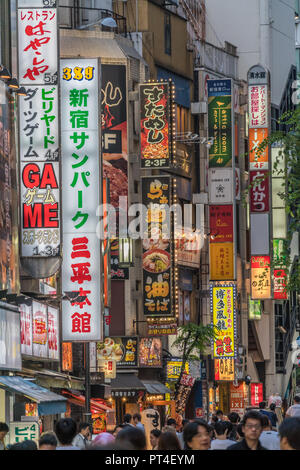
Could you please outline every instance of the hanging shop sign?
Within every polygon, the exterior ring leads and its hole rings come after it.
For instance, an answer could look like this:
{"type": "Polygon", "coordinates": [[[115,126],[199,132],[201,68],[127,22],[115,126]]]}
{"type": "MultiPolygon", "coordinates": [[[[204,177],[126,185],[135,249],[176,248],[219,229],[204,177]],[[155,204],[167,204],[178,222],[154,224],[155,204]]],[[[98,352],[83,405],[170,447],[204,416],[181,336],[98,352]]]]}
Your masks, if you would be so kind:
{"type": "Polygon", "coordinates": [[[15,308],[4,308],[0,307],[0,370],[6,370],[10,371],[15,370],[22,371],[22,363],[20,341],[20,312],[15,308]]]}
{"type": "Polygon", "coordinates": [[[156,83],[149,83],[140,85],[140,94],[141,142],[141,168],[169,168],[172,163],[171,112],[171,83],[161,82],[156,83]]]}
{"type": "Polygon", "coordinates": [[[58,101],[59,92],[57,83],[58,57],[57,9],[48,3],[40,8],[31,8],[36,6],[34,2],[28,1],[25,8],[20,8],[20,1],[18,7],[18,57],[19,85],[26,88],[27,96],[19,98],[19,126],[22,131],[19,136],[20,167],[21,229],[21,257],[56,257],[60,255],[60,190],[59,153],[59,124],[58,101]]]}
{"type": "MultiPolygon", "coordinates": [[[[176,380],[179,378],[183,363],[182,360],[178,359],[174,359],[170,361],[167,361],[167,380],[176,380]]],[[[186,362],[184,371],[188,374],[189,374],[189,364],[190,363],[186,362]]]]}
{"type": "Polygon", "coordinates": [[[236,312],[235,308],[236,298],[236,286],[216,286],[210,285],[210,300],[212,319],[212,323],[215,328],[216,337],[213,342],[214,358],[220,359],[221,358],[232,358],[236,357],[235,350],[236,326],[236,312]]]}
{"type": "Polygon", "coordinates": [[[286,288],[287,284],[287,271],[284,269],[274,269],[273,272],[273,291],[274,299],[279,300],[285,300],[289,297],[288,296],[286,288]]]}
{"type": "Polygon", "coordinates": [[[268,171],[262,170],[256,171],[250,171],[250,213],[258,213],[269,212],[270,207],[269,202],[269,198],[270,194],[269,189],[269,184],[268,171]]]}
{"type": "Polygon", "coordinates": [[[139,367],[162,367],[162,342],[161,338],[153,338],[140,338],[139,343],[139,367]]]}
{"type": "Polygon", "coordinates": [[[209,206],[210,220],[209,224],[210,230],[210,243],[227,242],[233,243],[234,239],[233,226],[233,205],[220,205],[216,206],[214,205],[209,206]]]}
{"type": "Polygon", "coordinates": [[[267,145],[264,150],[260,150],[259,148],[263,141],[268,138],[269,133],[268,132],[268,128],[264,128],[260,129],[256,128],[249,128],[249,167],[250,171],[253,170],[267,170],[269,167],[269,146],[267,145]]]}
{"type": "Polygon", "coordinates": [[[235,412],[239,414],[244,414],[245,402],[245,395],[244,384],[243,382],[236,386],[234,384],[230,384],[230,410],[231,412],[235,412]]]}
{"type": "Polygon", "coordinates": [[[138,344],[137,337],[114,337],[112,338],[105,338],[104,342],[97,342],[97,362],[105,360],[112,360],[116,362],[116,368],[133,367],[137,367],[138,363],[138,344]]]}
{"type": "Polygon", "coordinates": [[[172,318],[170,319],[163,319],[159,320],[152,320],[147,322],[147,328],[148,326],[147,335],[150,336],[160,336],[173,335],[177,335],[177,324],[176,320],[172,318]]]}
{"type": "Polygon", "coordinates": [[[262,308],[261,301],[259,300],[252,300],[250,296],[249,299],[249,320],[261,320],[262,312],[262,308]]]}
{"type": "Polygon", "coordinates": [[[249,128],[255,128],[253,129],[262,128],[268,128],[268,85],[251,85],[248,87],[249,99],[249,128]]]}
{"type": "Polygon", "coordinates": [[[214,281],[229,280],[234,280],[235,276],[234,269],[234,243],[210,243],[210,280],[214,281]]]}
{"type": "Polygon", "coordinates": [[[269,299],[272,297],[271,292],[271,279],[270,256],[251,256],[251,297],[253,300],[258,299],[258,300],[269,299]]]}
{"type": "Polygon", "coordinates": [[[25,421],[26,422],[9,422],[9,444],[13,444],[29,440],[35,441],[38,446],[39,439],[39,423],[36,421],[29,421],[31,422],[25,421]]]}
{"type": "Polygon", "coordinates": [[[104,279],[103,283],[103,287],[104,307],[109,307],[111,302],[110,295],[110,245],[108,237],[108,215],[109,193],[109,180],[103,177],[102,184],[102,200],[104,208],[103,218],[104,230],[104,238],[102,241],[103,270],[104,279]]]}
{"type": "Polygon", "coordinates": [[[174,241],[175,248],[177,256],[177,264],[179,265],[198,269],[200,266],[200,256],[201,238],[201,234],[198,232],[194,232],[190,230],[185,229],[182,232],[176,231],[176,237],[174,241]]]}
{"type": "Polygon", "coordinates": [[[180,382],[180,384],[186,386],[184,387],[192,388],[194,384],[196,379],[190,375],[189,375],[184,372],[182,375],[180,382]]]}
{"type": "Polygon", "coordinates": [[[251,383],[250,386],[251,406],[253,406],[258,407],[259,405],[263,400],[263,384],[261,383],[251,383]]]}
{"type": "Polygon", "coordinates": [[[48,306],[47,310],[48,312],[48,358],[55,360],[59,360],[59,326],[58,309],[48,306]]]}
{"type": "Polygon", "coordinates": [[[128,280],[129,278],[129,268],[124,268],[119,266],[119,238],[115,238],[110,240],[110,261],[111,265],[110,269],[111,275],[111,280],[128,280]]]}
{"type": "Polygon", "coordinates": [[[233,203],[233,180],[232,169],[227,169],[209,168],[209,179],[208,183],[209,187],[209,200],[210,204],[227,204],[233,203]]]}
{"type": "Polygon", "coordinates": [[[116,378],[116,361],[114,360],[110,360],[100,359],[97,361],[98,369],[100,370],[105,373],[104,374],[105,379],[112,379],[116,378]]]}
{"type": "Polygon", "coordinates": [[[32,315],[33,331],[32,335],[33,345],[33,355],[39,357],[48,357],[48,331],[47,310],[47,306],[38,302],[34,301],[32,303],[32,315]]]}
{"type": "Polygon", "coordinates": [[[208,94],[208,136],[214,138],[213,143],[209,150],[209,167],[232,167],[232,151],[233,147],[232,130],[232,116],[233,112],[232,97],[232,81],[229,79],[223,80],[219,80],[207,80],[208,94]]]}
{"type": "Polygon", "coordinates": [[[171,203],[171,180],[169,177],[157,176],[142,178],[142,200],[143,204],[147,209],[145,215],[146,220],[144,222],[145,231],[143,235],[143,258],[142,262],[143,272],[143,291],[144,315],[159,316],[172,316],[172,264],[173,260],[171,243],[169,238],[165,238],[168,234],[167,230],[170,230],[170,221],[168,217],[167,211],[171,203]]]}
{"type": "Polygon", "coordinates": [[[62,308],[62,335],[64,341],[98,341],[102,339],[102,307],[100,261],[101,245],[97,236],[96,230],[99,219],[97,215],[97,209],[100,203],[100,178],[99,115],[98,97],[99,93],[99,68],[97,59],[62,59],[61,64],[61,111],[62,133],[61,141],[62,147],[62,173],[64,184],[62,192],[63,206],[63,227],[64,255],[62,269],[62,292],[79,292],[73,302],[63,301],[62,308]]]}
{"type": "Polygon", "coordinates": [[[235,362],[234,358],[224,358],[222,359],[214,359],[214,366],[215,380],[218,381],[234,381],[235,377],[235,362]]]}
{"type": "Polygon", "coordinates": [[[32,309],[31,305],[21,304],[20,307],[21,334],[21,353],[27,355],[33,355],[32,344],[32,309]]]}
{"type": "Polygon", "coordinates": [[[62,345],[62,370],[65,371],[72,372],[73,368],[73,360],[72,347],[72,343],[70,342],[63,342],[62,345]]]}

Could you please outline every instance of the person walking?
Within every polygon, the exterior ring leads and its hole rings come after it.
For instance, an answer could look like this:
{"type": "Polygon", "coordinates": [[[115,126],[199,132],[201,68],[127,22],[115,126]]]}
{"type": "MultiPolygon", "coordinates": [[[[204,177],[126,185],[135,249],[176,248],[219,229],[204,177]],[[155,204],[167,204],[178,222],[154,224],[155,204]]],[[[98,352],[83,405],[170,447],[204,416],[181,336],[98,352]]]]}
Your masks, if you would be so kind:
{"type": "Polygon", "coordinates": [[[132,415],[130,413],[126,413],[124,416],[124,420],[123,424],[126,425],[133,426],[132,421],[132,415]]]}
{"type": "Polygon", "coordinates": [[[228,439],[232,440],[233,441],[238,441],[239,436],[238,436],[237,432],[237,428],[240,421],[241,420],[239,414],[236,412],[231,412],[228,416],[229,421],[232,425],[232,429],[230,433],[228,435],[228,439]]]}
{"type": "Polygon", "coordinates": [[[181,447],[180,443],[177,437],[175,432],[171,431],[166,431],[168,432],[162,432],[159,438],[158,442],[158,446],[157,450],[167,450],[171,451],[182,450],[181,447]]]}
{"type": "Polygon", "coordinates": [[[185,446],[185,450],[206,450],[210,449],[211,444],[211,440],[210,435],[211,427],[203,420],[195,420],[195,421],[187,424],[184,429],[183,434],[185,446]]]}
{"type": "Polygon", "coordinates": [[[211,450],[226,450],[227,448],[235,443],[235,441],[229,439],[228,436],[232,430],[232,424],[229,422],[224,421],[220,421],[215,424],[214,428],[215,438],[211,443],[211,450]]]}
{"type": "Polygon", "coordinates": [[[294,398],[294,405],[290,406],[287,411],[285,417],[285,418],[296,417],[300,417],[300,397],[296,395],[294,398]]]}
{"type": "Polygon", "coordinates": [[[262,427],[263,425],[263,430],[260,436],[260,441],[262,446],[269,450],[280,450],[280,441],[279,436],[277,432],[272,430],[272,426],[271,422],[268,417],[265,415],[261,418],[263,419],[262,427]]]}
{"type": "Polygon", "coordinates": [[[56,424],[55,428],[55,432],[60,444],[55,450],[80,450],[80,448],[72,444],[73,440],[76,435],[76,425],[75,421],[71,418],[61,418],[56,424]]]}
{"type": "Polygon", "coordinates": [[[270,406],[270,419],[273,429],[273,430],[277,430],[278,417],[277,416],[276,411],[276,407],[275,403],[271,403],[270,406]]]}
{"type": "Polygon", "coordinates": [[[152,450],[158,450],[158,444],[159,438],[161,434],[161,431],[157,429],[154,429],[150,431],[150,443],[152,447],[152,450]]]}
{"type": "Polygon", "coordinates": [[[251,410],[246,413],[242,421],[242,431],[245,437],[240,441],[233,445],[228,447],[227,450],[267,450],[260,444],[259,438],[263,429],[263,418],[261,414],[257,411],[251,410]]]}
{"type": "Polygon", "coordinates": [[[9,429],[8,425],[4,422],[0,422],[0,450],[6,450],[5,442],[5,437],[9,431],[9,429]]]}
{"type": "Polygon", "coordinates": [[[285,419],[281,424],[279,428],[280,446],[280,450],[300,450],[300,417],[295,417],[293,418],[285,419]]]}
{"type": "Polygon", "coordinates": [[[57,440],[55,434],[52,432],[45,432],[41,434],[39,441],[39,449],[37,450],[56,450],[57,444],[57,440]]]}
{"type": "Polygon", "coordinates": [[[119,432],[116,438],[115,443],[126,447],[127,443],[132,450],[146,450],[146,439],[145,434],[142,430],[131,425],[127,425],[119,432]]]}
{"type": "Polygon", "coordinates": [[[136,412],[133,416],[133,423],[135,426],[136,427],[140,429],[144,432],[145,432],[144,426],[141,422],[141,414],[137,413],[136,412]]]}
{"type": "Polygon", "coordinates": [[[183,419],[182,422],[182,428],[181,432],[177,433],[177,437],[180,443],[181,447],[181,449],[184,449],[184,442],[183,435],[183,431],[185,427],[189,422],[189,420],[187,419],[183,419]]]}
{"type": "Polygon", "coordinates": [[[83,450],[87,448],[89,435],[90,435],[89,423],[85,422],[83,422],[79,424],[78,433],[73,440],[72,445],[79,448],[81,450],[83,450]]]}

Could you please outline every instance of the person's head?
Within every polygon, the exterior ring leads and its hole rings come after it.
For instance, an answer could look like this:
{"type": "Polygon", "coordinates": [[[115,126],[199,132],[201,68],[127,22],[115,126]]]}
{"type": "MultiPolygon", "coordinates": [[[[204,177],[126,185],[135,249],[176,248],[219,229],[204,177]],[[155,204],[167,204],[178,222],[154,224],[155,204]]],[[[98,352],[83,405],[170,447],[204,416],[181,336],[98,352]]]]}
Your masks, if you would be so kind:
{"type": "Polygon", "coordinates": [[[124,427],[118,434],[116,438],[116,443],[123,445],[127,443],[131,445],[134,450],[146,450],[146,440],[144,432],[139,428],[131,426],[124,426],[124,427]]]}
{"type": "Polygon", "coordinates": [[[270,410],[274,412],[275,412],[276,408],[276,404],[275,403],[271,403],[270,406],[270,410]]]}
{"type": "Polygon", "coordinates": [[[39,450],[55,450],[57,446],[57,440],[55,434],[51,432],[45,432],[40,436],[39,443],[39,450]]]}
{"type": "Polygon", "coordinates": [[[263,431],[267,431],[272,430],[272,425],[268,417],[269,416],[263,415],[262,416],[262,425],[263,431]]]}
{"type": "Polygon", "coordinates": [[[297,396],[297,394],[294,398],[294,403],[296,404],[300,404],[300,396],[297,396]]]}
{"type": "Polygon", "coordinates": [[[158,450],[181,450],[181,447],[178,439],[175,432],[162,432],[160,436],[158,442],[158,450]]]}
{"type": "Polygon", "coordinates": [[[243,424],[239,423],[236,428],[237,435],[237,439],[240,440],[244,438],[244,434],[242,429],[242,425],[243,424]]]}
{"type": "Polygon", "coordinates": [[[291,417],[284,420],[279,427],[280,445],[280,450],[300,450],[300,417],[291,417]]]}
{"type": "Polygon", "coordinates": [[[75,421],[71,418],[64,418],[62,419],[61,419],[56,423],[55,430],[56,435],[59,441],[62,445],[71,445],[73,440],[76,435],[76,425],[75,421]]]}
{"type": "Polygon", "coordinates": [[[3,441],[5,437],[9,430],[9,429],[8,425],[4,422],[0,422],[0,441],[3,441]]]}
{"type": "Polygon", "coordinates": [[[240,418],[239,414],[235,412],[231,412],[228,416],[229,421],[233,424],[238,424],[240,422],[240,418]]]}
{"type": "Polygon", "coordinates": [[[253,441],[258,441],[259,438],[262,431],[263,422],[262,417],[262,413],[261,415],[258,411],[250,410],[245,414],[241,424],[242,424],[242,430],[244,434],[246,440],[253,441]]]}
{"type": "Polygon", "coordinates": [[[133,416],[133,423],[136,425],[141,422],[141,415],[139,413],[135,413],[133,416]]]}
{"type": "Polygon", "coordinates": [[[114,437],[116,437],[121,430],[122,428],[123,430],[124,425],[122,424],[118,424],[120,425],[116,425],[114,429],[112,434],[113,434],[114,437]]]}
{"type": "Polygon", "coordinates": [[[212,424],[216,424],[214,423],[218,422],[218,417],[216,415],[212,415],[211,420],[212,424]]]}
{"type": "Polygon", "coordinates": [[[176,420],[172,418],[169,418],[167,421],[166,425],[168,426],[172,426],[175,430],[176,428],[176,420]]]}
{"type": "Polygon", "coordinates": [[[184,428],[189,422],[189,420],[187,419],[183,419],[182,422],[182,429],[184,429],[184,428]]]}
{"type": "Polygon", "coordinates": [[[86,439],[88,436],[90,431],[89,424],[90,423],[84,422],[83,422],[79,424],[79,428],[78,429],[79,433],[83,435],[86,439]]]}
{"type": "Polygon", "coordinates": [[[259,403],[259,409],[265,409],[266,403],[263,401],[259,403]]]}
{"type": "Polygon", "coordinates": [[[129,424],[130,424],[132,419],[132,415],[128,413],[127,412],[124,416],[124,423],[129,424]]]}
{"type": "Polygon", "coordinates": [[[183,437],[185,445],[187,449],[196,450],[208,450],[210,447],[210,441],[211,443],[210,434],[211,428],[205,421],[201,420],[196,420],[187,424],[184,429],[183,433],[183,437]]]}
{"type": "Polygon", "coordinates": [[[158,441],[161,434],[161,431],[157,429],[152,429],[150,433],[150,441],[152,448],[157,446],[158,445],[158,441]]]}
{"type": "Polygon", "coordinates": [[[232,429],[232,425],[230,422],[222,421],[218,421],[214,426],[215,437],[218,439],[224,440],[228,438],[228,434],[230,433],[232,429]]]}
{"type": "Polygon", "coordinates": [[[218,420],[222,420],[224,419],[224,415],[222,410],[217,410],[216,415],[216,416],[218,420]]]}
{"type": "Polygon", "coordinates": [[[115,438],[112,434],[105,432],[103,432],[99,434],[93,439],[91,446],[104,446],[112,444],[115,440],[115,438]]]}
{"type": "Polygon", "coordinates": [[[30,440],[26,440],[26,441],[16,443],[10,446],[9,450],[30,450],[30,451],[34,450],[38,450],[37,445],[34,441],[30,440]]]}

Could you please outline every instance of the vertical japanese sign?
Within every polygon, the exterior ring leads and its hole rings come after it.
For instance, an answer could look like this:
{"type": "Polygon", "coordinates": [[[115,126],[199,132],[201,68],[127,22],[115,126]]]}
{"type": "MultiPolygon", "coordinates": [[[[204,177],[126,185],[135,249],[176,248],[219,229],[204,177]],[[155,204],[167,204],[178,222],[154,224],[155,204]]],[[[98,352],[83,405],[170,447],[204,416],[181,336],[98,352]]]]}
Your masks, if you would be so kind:
{"type": "Polygon", "coordinates": [[[249,298],[249,320],[261,320],[262,310],[261,301],[259,300],[252,300],[250,296],[249,298]]]}
{"type": "Polygon", "coordinates": [[[270,197],[269,186],[269,182],[268,171],[262,170],[255,171],[250,171],[250,213],[258,213],[269,212],[270,207],[269,202],[270,197]]]}
{"type": "Polygon", "coordinates": [[[227,242],[234,242],[233,225],[233,205],[210,205],[209,209],[210,213],[210,230],[211,236],[210,243],[227,242]]]}
{"type": "Polygon", "coordinates": [[[284,239],[273,239],[273,260],[274,264],[273,277],[273,289],[274,299],[279,300],[285,300],[289,297],[286,289],[287,279],[287,272],[286,267],[284,261],[284,239]]]}
{"type": "Polygon", "coordinates": [[[235,347],[236,331],[236,312],[235,308],[236,298],[236,286],[216,286],[210,285],[210,300],[212,319],[212,325],[215,327],[216,337],[213,341],[214,357],[218,359],[225,358],[232,358],[236,357],[235,347]]]}
{"type": "Polygon", "coordinates": [[[172,150],[170,118],[170,84],[163,82],[144,84],[140,85],[141,125],[141,168],[169,168],[172,163],[172,150]]]}
{"type": "Polygon", "coordinates": [[[170,225],[168,217],[168,209],[172,205],[171,196],[171,181],[170,177],[156,176],[142,178],[142,200],[143,204],[147,209],[145,215],[146,219],[144,222],[145,233],[143,235],[143,258],[142,262],[143,272],[143,289],[144,315],[163,316],[172,316],[172,250],[170,239],[165,238],[166,230],[170,229],[170,225]]]}
{"type": "Polygon", "coordinates": [[[49,358],[55,360],[59,360],[60,355],[59,352],[59,326],[58,309],[48,306],[48,354],[49,358]]]}
{"type": "Polygon", "coordinates": [[[57,71],[58,73],[58,33],[57,10],[54,3],[49,1],[43,8],[36,8],[37,2],[28,1],[25,8],[19,8],[25,2],[19,2],[18,15],[18,64],[19,84],[27,90],[27,97],[20,97],[19,116],[20,187],[21,209],[21,257],[56,257],[60,255],[60,204],[59,189],[60,185],[59,164],[59,125],[57,71]]]}
{"type": "Polygon", "coordinates": [[[21,334],[21,353],[27,355],[33,355],[32,336],[32,309],[31,305],[21,304],[20,307],[21,334]]]}
{"type": "Polygon", "coordinates": [[[261,383],[251,383],[250,387],[251,401],[251,406],[255,406],[258,407],[259,405],[263,400],[263,384],[261,383]]]}
{"type": "Polygon", "coordinates": [[[253,300],[258,299],[258,300],[269,299],[271,298],[271,279],[270,256],[251,256],[251,297],[253,300]]]}
{"type": "Polygon", "coordinates": [[[208,94],[208,129],[209,137],[213,137],[214,141],[209,151],[209,167],[231,167],[232,165],[233,146],[232,129],[232,115],[233,111],[232,106],[232,81],[229,79],[223,80],[207,80],[208,94]]]}
{"type": "Polygon", "coordinates": [[[218,381],[234,381],[235,377],[235,363],[234,358],[227,358],[225,359],[214,359],[214,366],[215,380],[218,381]]]}
{"type": "Polygon", "coordinates": [[[61,111],[62,133],[61,138],[62,160],[62,175],[64,183],[62,192],[63,206],[63,228],[64,256],[62,270],[62,292],[77,292],[72,302],[63,301],[62,328],[63,341],[96,341],[102,339],[102,300],[100,290],[101,283],[100,266],[100,257],[101,245],[96,233],[99,217],[95,214],[100,203],[100,184],[102,180],[100,170],[99,119],[99,68],[97,59],[63,59],[61,63],[60,73],[61,87],[61,111]]]}
{"type": "Polygon", "coordinates": [[[28,440],[34,440],[38,445],[39,435],[39,423],[35,421],[30,422],[26,421],[27,422],[11,422],[9,425],[9,440],[11,444],[22,442],[28,440]]]}
{"type": "Polygon", "coordinates": [[[38,302],[34,301],[32,303],[32,319],[33,331],[32,335],[33,349],[33,356],[47,358],[48,356],[48,335],[47,312],[47,306],[38,302]]]}
{"type": "Polygon", "coordinates": [[[73,362],[72,347],[72,343],[68,342],[63,342],[62,345],[62,370],[71,372],[73,369],[73,362]]]}

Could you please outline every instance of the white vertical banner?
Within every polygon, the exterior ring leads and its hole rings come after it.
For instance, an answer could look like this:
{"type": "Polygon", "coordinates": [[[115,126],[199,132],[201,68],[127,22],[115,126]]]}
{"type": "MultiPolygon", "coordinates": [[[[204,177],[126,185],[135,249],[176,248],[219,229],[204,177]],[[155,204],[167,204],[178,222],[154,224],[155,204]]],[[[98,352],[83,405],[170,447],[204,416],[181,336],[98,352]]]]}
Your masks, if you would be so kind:
{"type": "Polygon", "coordinates": [[[59,349],[59,326],[58,309],[48,306],[48,353],[50,359],[59,360],[60,355],[59,354],[60,350],[59,349]]]}
{"type": "Polygon", "coordinates": [[[48,336],[47,313],[47,306],[38,302],[34,301],[32,303],[32,310],[33,332],[33,356],[44,358],[48,358],[48,336]]]}
{"type": "Polygon", "coordinates": [[[21,334],[21,353],[27,355],[32,355],[33,351],[32,340],[32,305],[21,304],[20,307],[21,334]]]}
{"type": "Polygon", "coordinates": [[[99,64],[98,59],[73,59],[61,59],[60,68],[61,98],[61,131],[62,177],[64,183],[62,190],[63,214],[63,246],[62,287],[63,293],[73,292],[73,301],[64,300],[62,306],[62,341],[98,341],[102,339],[102,321],[100,240],[97,236],[96,231],[99,217],[95,214],[100,203],[101,177],[100,166],[99,123],[100,109],[99,64]]]}

